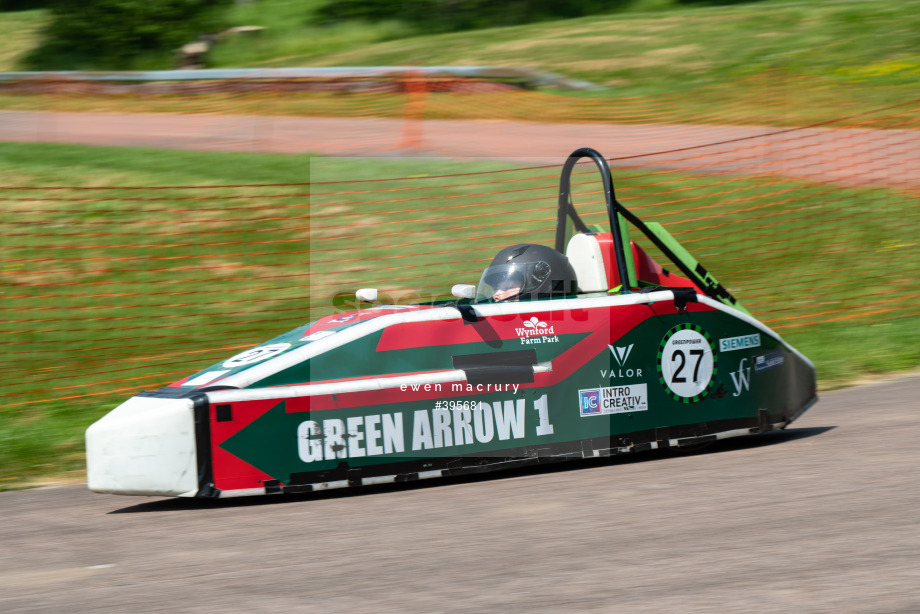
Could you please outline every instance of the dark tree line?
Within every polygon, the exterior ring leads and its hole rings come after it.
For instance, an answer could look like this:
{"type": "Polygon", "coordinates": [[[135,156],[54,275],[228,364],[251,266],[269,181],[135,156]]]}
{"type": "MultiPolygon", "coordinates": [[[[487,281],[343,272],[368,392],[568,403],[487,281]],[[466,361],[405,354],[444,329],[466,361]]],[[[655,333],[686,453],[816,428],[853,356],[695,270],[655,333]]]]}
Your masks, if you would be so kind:
{"type": "Polygon", "coordinates": [[[631,4],[633,0],[405,0],[336,0],[325,5],[319,12],[320,17],[332,21],[359,19],[371,21],[394,19],[416,24],[438,31],[451,31],[520,24],[544,20],[570,18],[615,11],[631,4]]]}
{"type": "Polygon", "coordinates": [[[0,11],[20,11],[46,8],[52,4],[53,0],[0,0],[0,11]]]}
{"type": "MultiPolygon", "coordinates": [[[[120,69],[141,68],[140,62],[171,63],[165,58],[182,45],[223,29],[225,9],[235,0],[0,0],[0,10],[17,10],[47,8],[51,11],[51,22],[44,34],[43,43],[25,59],[29,68],[41,70],[120,69]]],[[[637,0],[328,0],[315,17],[321,22],[398,20],[414,25],[418,33],[442,32],[502,26],[615,12],[632,4],[637,0]]],[[[679,4],[732,4],[757,0],[673,0],[679,4]]],[[[264,10],[271,11],[271,2],[264,2],[264,10]]]]}
{"type": "MultiPolygon", "coordinates": [[[[521,24],[546,20],[570,18],[616,12],[634,4],[636,0],[333,0],[324,5],[319,14],[321,18],[331,21],[358,19],[371,21],[394,19],[414,23],[434,31],[452,31],[521,24]]],[[[677,4],[711,5],[750,2],[757,0],[673,0],[677,4]]]]}
{"type": "Polygon", "coordinates": [[[154,53],[170,53],[183,44],[194,40],[204,33],[221,30],[223,9],[233,0],[54,0],[49,4],[53,19],[45,32],[44,43],[31,54],[27,61],[35,69],[81,69],[101,66],[110,69],[133,68],[137,58],[154,53]]]}

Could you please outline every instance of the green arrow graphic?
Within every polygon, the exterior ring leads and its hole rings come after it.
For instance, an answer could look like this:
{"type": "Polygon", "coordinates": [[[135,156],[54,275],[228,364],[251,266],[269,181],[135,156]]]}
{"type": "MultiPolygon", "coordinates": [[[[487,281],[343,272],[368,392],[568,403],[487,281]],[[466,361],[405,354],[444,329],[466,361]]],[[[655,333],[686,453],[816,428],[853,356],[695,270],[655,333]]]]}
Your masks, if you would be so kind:
{"type": "Polygon", "coordinates": [[[220,447],[274,478],[287,482],[291,469],[302,464],[298,454],[297,426],[303,421],[309,419],[309,412],[290,414],[286,412],[285,402],[281,401],[246,427],[222,443],[220,447]]]}

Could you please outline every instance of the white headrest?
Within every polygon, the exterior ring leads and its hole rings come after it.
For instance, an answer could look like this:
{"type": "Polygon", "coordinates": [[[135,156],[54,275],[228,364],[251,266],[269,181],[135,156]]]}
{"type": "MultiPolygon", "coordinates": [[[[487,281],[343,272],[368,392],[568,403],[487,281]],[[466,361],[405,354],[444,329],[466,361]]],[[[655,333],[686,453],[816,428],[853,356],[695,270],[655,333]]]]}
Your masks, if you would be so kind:
{"type": "Polygon", "coordinates": [[[603,258],[599,244],[595,236],[583,234],[576,234],[570,240],[566,248],[566,255],[575,271],[578,288],[580,292],[591,292],[608,291],[607,277],[603,258]]]}

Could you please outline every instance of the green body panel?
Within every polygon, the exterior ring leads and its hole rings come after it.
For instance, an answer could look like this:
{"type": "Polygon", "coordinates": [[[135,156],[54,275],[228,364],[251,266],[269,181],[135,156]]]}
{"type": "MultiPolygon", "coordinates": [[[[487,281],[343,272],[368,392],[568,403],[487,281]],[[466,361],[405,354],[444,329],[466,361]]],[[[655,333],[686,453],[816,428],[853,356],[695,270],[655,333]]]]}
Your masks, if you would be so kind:
{"type": "Polygon", "coordinates": [[[632,249],[630,247],[630,240],[629,227],[626,221],[620,213],[617,214],[622,243],[624,247],[624,255],[628,276],[628,288],[635,288],[639,287],[633,255],[632,249]]]}
{"type": "MultiPolygon", "coordinates": [[[[719,282],[707,271],[703,269],[696,259],[671,235],[665,229],[660,223],[650,222],[645,225],[664,245],[668,247],[678,260],[690,270],[701,272],[704,284],[710,288],[715,288],[719,286],[719,282]]],[[[735,299],[728,300],[718,297],[721,301],[732,307],[750,315],[748,311],[735,299]]]]}
{"type": "MultiPolygon", "coordinates": [[[[314,323],[308,323],[251,348],[250,351],[258,348],[262,348],[284,344],[289,345],[285,350],[275,355],[288,351],[297,347],[302,336],[310,327],[314,323]]],[[[190,376],[187,380],[193,380],[198,377],[208,373],[219,372],[223,373],[223,377],[229,377],[252,367],[262,362],[261,360],[250,363],[237,366],[226,366],[233,359],[230,358],[199,371],[190,376]]]]}
{"type": "MultiPolygon", "coordinates": [[[[684,438],[728,430],[731,423],[754,422],[765,415],[778,422],[792,417],[815,398],[815,379],[810,366],[773,337],[743,321],[719,311],[680,313],[658,309],[656,315],[637,325],[595,355],[585,358],[575,372],[547,386],[502,390],[465,391],[442,383],[440,396],[422,399],[412,391],[381,391],[373,404],[341,408],[334,402],[322,410],[290,411],[291,401],[276,401],[273,407],[219,446],[286,484],[292,475],[364,467],[373,475],[373,466],[412,460],[420,461],[467,456],[507,458],[509,449],[536,455],[551,447],[608,438],[610,447],[622,447],[655,440],[671,427],[684,438]],[[676,354],[661,354],[665,339],[691,325],[704,332],[712,349],[712,373],[704,392],[691,398],[675,395],[662,371],[663,360],[678,365],[676,354]],[[584,414],[582,403],[611,394],[610,402],[624,404],[617,413],[584,414]],[[337,420],[346,434],[343,438],[334,434],[337,420]]],[[[312,376],[367,369],[365,360],[374,358],[378,334],[313,359],[312,376]]],[[[493,351],[486,343],[444,349],[440,346],[388,352],[386,371],[406,371],[409,366],[442,361],[451,354],[493,351]]],[[[545,347],[541,360],[550,359],[577,343],[583,335],[572,335],[569,343],[545,347]]],[[[691,332],[685,343],[702,347],[702,334],[691,332]]],[[[692,364],[680,373],[690,375],[692,364]]]]}

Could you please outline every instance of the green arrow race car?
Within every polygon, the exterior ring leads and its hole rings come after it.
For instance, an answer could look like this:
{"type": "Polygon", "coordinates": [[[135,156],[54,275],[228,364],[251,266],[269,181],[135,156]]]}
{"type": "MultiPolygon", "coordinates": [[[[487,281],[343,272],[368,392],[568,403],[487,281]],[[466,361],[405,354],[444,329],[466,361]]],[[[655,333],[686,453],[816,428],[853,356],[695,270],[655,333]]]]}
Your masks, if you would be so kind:
{"type": "MultiPolygon", "coordinates": [[[[688,448],[719,439],[783,429],[817,400],[814,365],[754,317],[659,224],[644,223],[617,201],[607,161],[593,149],[573,151],[562,168],[555,247],[520,243],[502,250],[484,272],[478,286],[454,286],[455,301],[416,305],[382,305],[324,317],[155,391],[141,393],[120,405],[86,430],[88,488],[101,493],[195,497],[225,497],[289,493],[475,473],[530,464],[608,456],[661,448],[688,448]],[[576,212],[569,189],[572,170],[582,158],[595,162],[605,187],[610,232],[589,229],[576,212]],[[628,238],[630,226],[648,239],[681,273],[667,271],[628,238]]],[[[357,292],[363,300],[375,301],[374,289],[357,292]]]]}

